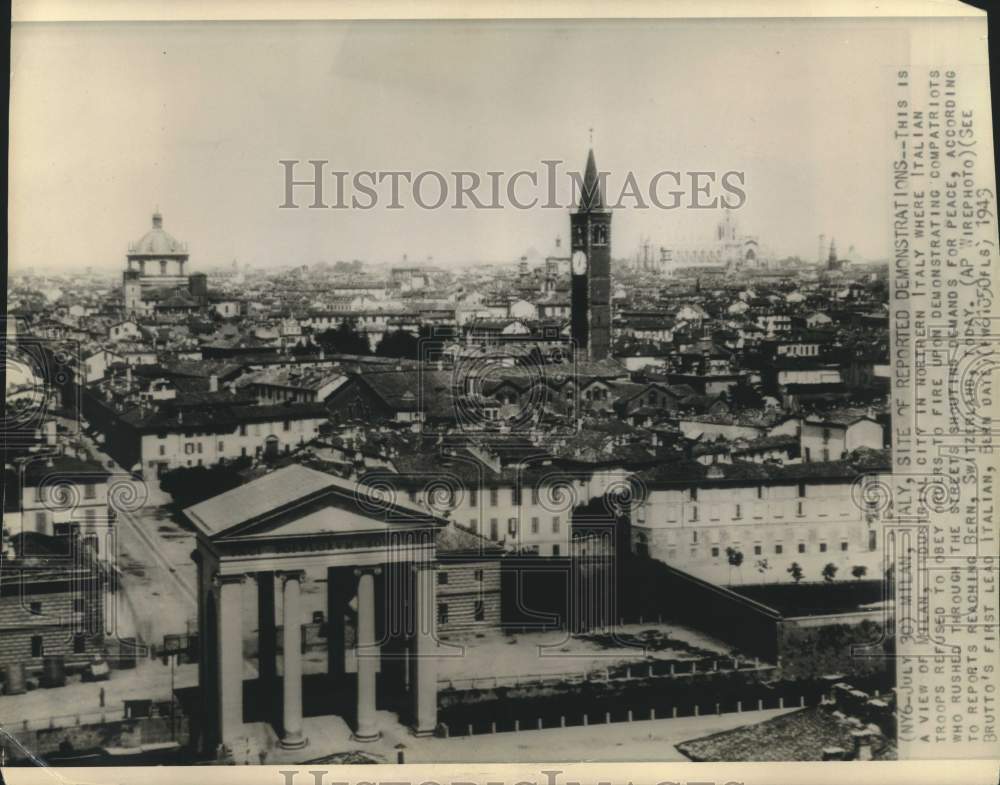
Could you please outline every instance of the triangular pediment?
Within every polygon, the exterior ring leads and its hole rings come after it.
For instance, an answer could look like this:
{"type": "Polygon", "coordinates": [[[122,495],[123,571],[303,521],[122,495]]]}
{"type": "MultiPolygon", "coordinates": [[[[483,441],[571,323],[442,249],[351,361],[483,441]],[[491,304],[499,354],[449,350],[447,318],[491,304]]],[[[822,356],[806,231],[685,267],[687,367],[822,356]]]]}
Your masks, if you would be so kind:
{"type": "Polygon", "coordinates": [[[418,506],[383,497],[365,486],[299,465],[292,465],[278,470],[186,509],[184,513],[202,535],[214,541],[233,538],[262,537],[271,538],[352,535],[404,530],[438,528],[447,524],[445,520],[418,506]]]}

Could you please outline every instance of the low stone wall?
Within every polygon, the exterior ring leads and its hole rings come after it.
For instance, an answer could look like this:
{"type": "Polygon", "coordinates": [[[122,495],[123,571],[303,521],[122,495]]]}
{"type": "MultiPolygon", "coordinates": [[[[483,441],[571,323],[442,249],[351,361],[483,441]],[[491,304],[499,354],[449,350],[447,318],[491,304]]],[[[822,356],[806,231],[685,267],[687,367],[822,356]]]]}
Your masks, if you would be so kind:
{"type": "Polygon", "coordinates": [[[0,735],[0,748],[4,748],[8,761],[25,760],[29,755],[44,759],[49,754],[117,747],[127,748],[176,740],[182,746],[188,743],[190,731],[188,717],[178,716],[173,719],[173,731],[170,717],[156,717],[129,719],[93,724],[84,724],[67,727],[21,731],[13,730],[14,741],[4,735],[0,735]]]}

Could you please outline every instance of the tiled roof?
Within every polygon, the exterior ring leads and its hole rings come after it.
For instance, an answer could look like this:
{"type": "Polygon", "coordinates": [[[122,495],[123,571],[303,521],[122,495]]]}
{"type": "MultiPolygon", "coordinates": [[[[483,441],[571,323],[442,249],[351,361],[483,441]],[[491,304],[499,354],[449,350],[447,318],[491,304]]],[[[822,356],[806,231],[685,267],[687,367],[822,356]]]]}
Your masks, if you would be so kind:
{"type": "Polygon", "coordinates": [[[256,480],[185,509],[184,513],[206,534],[213,535],[239,524],[276,510],[295,501],[327,488],[331,482],[331,476],[299,465],[293,465],[275,471],[256,480]]]}

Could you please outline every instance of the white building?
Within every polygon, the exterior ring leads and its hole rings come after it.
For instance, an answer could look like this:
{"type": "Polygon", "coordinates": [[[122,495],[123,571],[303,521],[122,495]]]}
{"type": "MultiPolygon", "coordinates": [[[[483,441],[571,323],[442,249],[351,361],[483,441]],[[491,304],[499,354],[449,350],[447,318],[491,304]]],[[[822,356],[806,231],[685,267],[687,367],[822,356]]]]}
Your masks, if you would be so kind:
{"type": "MultiPolygon", "coordinates": [[[[692,472],[691,479],[674,479],[667,470],[639,476],[646,497],[635,509],[633,520],[633,549],[706,580],[720,584],[788,582],[793,579],[788,569],[798,563],[805,581],[820,581],[826,564],[837,566],[836,580],[850,580],[852,567],[865,567],[870,578],[882,576],[882,556],[878,528],[869,522],[870,514],[863,507],[857,481],[865,473],[843,461],[825,465],[821,473],[816,465],[801,464],[781,467],[739,464],[710,466],[699,476],[692,472]],[[729,553],[742,554],[741,566],[730,565],[729,553]]],[[[878,470],[882,476],[888,474],[889,465],[887,457],[878,470]]]]}

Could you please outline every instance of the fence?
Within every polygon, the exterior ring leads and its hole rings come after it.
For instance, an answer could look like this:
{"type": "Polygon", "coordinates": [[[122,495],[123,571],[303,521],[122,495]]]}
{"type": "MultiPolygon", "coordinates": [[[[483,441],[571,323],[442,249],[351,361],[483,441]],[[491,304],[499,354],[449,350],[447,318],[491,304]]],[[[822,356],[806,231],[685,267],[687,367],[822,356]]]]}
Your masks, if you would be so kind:
{"type": "Polygon", "coordinates": [[[573,727],[584,727],[592,725],[704,716],[772,710],[788,710],[806,707],[816,701],[808,701],[804,694],[790,701],[781,694],[770,699],[758,698],[754,701],[739,700],[729,704],[717,701],[698,702],[667,706],[662,709],[652,707],[644,711],[623,708],[611,711],[560,714],[557,721],[552,717],[538,717],[531,720],[515,719],[479,721],[460,724],[452,723],[453,727],[444,722],[439,723],[440,731],[445,737],[456,736],[467,736],[573,727]]]}
{"type": "Polygon", "coordinates": [[[738,658],[719,659],[657,660],[652,662],[621,665],[590,671],[538,674],[526,674],[452,679],[444,678],[438,680],[439,689],[470,690],[486,690],[504,687],[518,687],[526,685],[538,685],[575,684],[599,681],[608,683],[615,682],[624,682],[648,678],[675,678],[696,677],[700,675],[741,671],[772,671],[775,666],[761,663],[758,657],[750,660],[738,658]]]}
{"type": "MultiPolygon", "coordinates": [[[[171,717],[171,705],[169,701],[143,701],[123,701],[120,708],[108,707],[92,711],[61,715],[55,715],[45,718],[26,719],[16,723],[9,723],[8,727],[13,731],[29,731],[71,728],[94,724],[105,724],[130,719],[143,719],[151,717],[171,717]]],[[[180,709],[174,706],[175,717],[180,715],[180,709]]]]}

